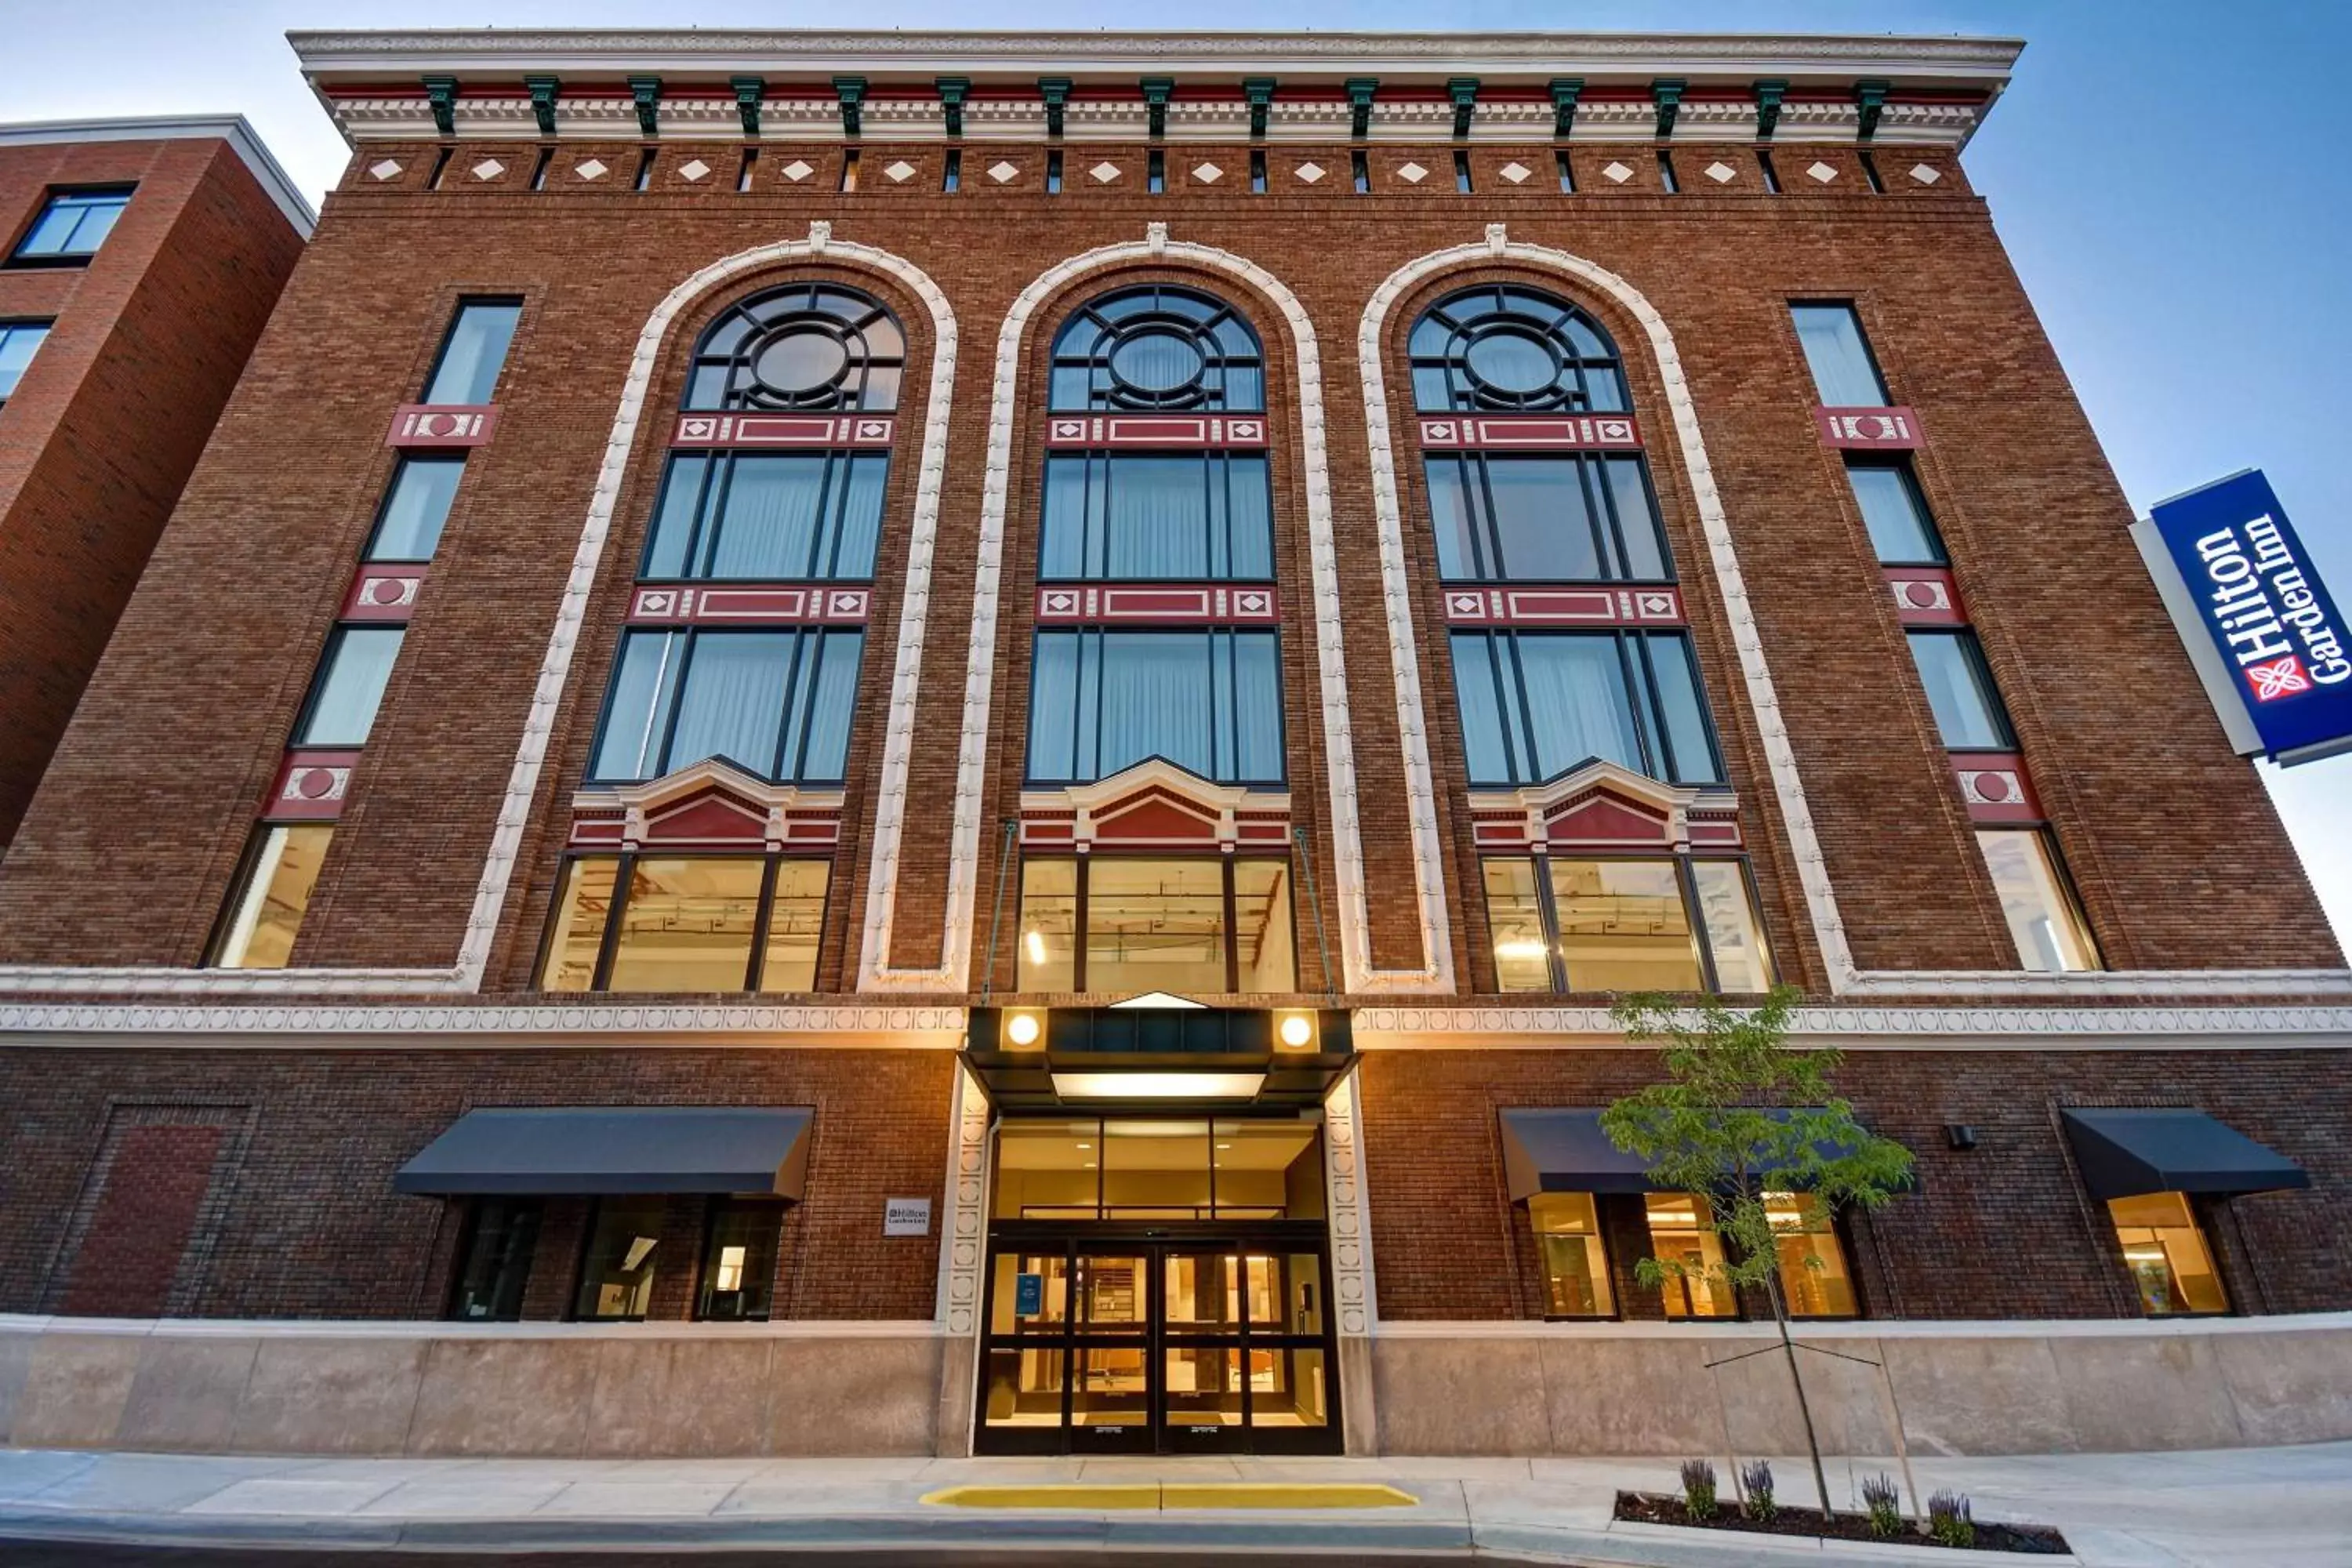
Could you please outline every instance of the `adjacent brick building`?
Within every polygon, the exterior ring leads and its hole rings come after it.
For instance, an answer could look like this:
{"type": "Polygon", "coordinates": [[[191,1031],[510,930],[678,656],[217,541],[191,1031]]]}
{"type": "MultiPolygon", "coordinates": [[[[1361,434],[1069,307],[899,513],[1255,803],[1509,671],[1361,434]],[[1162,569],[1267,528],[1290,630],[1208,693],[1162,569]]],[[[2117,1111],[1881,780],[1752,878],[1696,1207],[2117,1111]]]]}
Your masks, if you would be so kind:
{"type": "Polygon", "coordinates": [[[2125,502],[1958,157],[2017,57],[2002,40],[1279,36],[572,35],[297,35],[305,71],[354,150],[0,870],[0,1069],[12,1159],[0,1168],[0,1304],[58,1368],[102,1352],[84,1315],[218,1317],[202,1352],[151,1334],[110,1414],[18,1403],[9,1440],[152,1442],[171,1359],[251,1342],[251,1376],[206,1409],[212,1444],[426,1451],[1671,1449],[1778,1432],[1777,1384],[1737,1409],[1704,1361],[1767,1309],[1703,1279],[1643,1285],[1642,1258],[1709,1258],[1702,1201],[1655,1185],[1598,1136],[1594,1111],[1656,1074],[1606,1010],[1624,992],[1801,993],[1798,1037],[1851,1052],[1839,1080],[1870,1125],[1916,1152],[1916,1187],[1866,1216],[1781,1194],[1783,1281],[1812,1335],[1879,1344],[1906,1416],[1956,1447],[2152,1446],[2326,1436],[2278,1390],[2340,1371],[2351,1278],[2352,977],[2252,771],[2232,754],[2128,542],[2125,502]],[[2166,1417],[2121,1426],[2099,1377],[2147,1374],[2166,1417]]]}
{"type": "Polygon", "coordinates": [[[117,120],[0,125],[0,847],[12,837],[115,624],[312,226],[310,208],[241,117],[117,120]]]}

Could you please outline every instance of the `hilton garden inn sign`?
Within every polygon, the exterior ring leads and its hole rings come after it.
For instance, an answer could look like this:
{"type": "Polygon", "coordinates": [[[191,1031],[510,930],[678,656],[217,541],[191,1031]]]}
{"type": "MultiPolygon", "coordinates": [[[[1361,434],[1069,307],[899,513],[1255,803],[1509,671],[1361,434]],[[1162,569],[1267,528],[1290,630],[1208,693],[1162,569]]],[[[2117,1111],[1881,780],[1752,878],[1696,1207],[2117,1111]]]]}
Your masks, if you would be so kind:
{"type": "Polygon", "coordinates": [[[2158,504],[2134,530],[2137,541],[2228,733],[2242,755],[2263,754],[2285,766],[2352,750],[2352,630],[2341,617],[2263,473],[2249,469],[2158,504]]]}

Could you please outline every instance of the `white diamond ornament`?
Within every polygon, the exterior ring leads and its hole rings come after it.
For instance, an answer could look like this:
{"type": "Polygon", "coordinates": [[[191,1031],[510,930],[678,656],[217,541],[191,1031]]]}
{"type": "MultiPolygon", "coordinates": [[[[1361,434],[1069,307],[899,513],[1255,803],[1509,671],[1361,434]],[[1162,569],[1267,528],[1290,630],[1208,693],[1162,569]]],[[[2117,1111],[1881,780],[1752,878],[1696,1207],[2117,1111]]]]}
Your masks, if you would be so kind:
{"type": "Polygon", "coordinates": [[[1327,173],[1319,164],[1309,162],[1298,166],[1295,172],[1297,177],[1301,181],[1311,184],[1320,180],[1327,173]]]}
{"type": "Polygon", "coordinates": [[[1736,171],[1727,163],[1718,161],[1708,165],[1703,172],[1717,184],[1727,184],[1736,178],[1736,171]]]}
{"type": "Polygon", "coordinates": [[[709,165],[698,159],[695,159],[681,166],[678,171],[681,177],[690,183],[698,182],[709,174],[711,170],[709,165]]]}
{"type": "Polygon", "coordinates": [[[813,166],[803,161],[796,160],[792,163],[783,166],[780,171],[790,182],[798,183],[805,180],[814,172],[813,166]]]}
{"type": "Polygon", "coordinates": [[[1416,162],[1409,162],[1397,168],[1397,176],[1409,184],[1417,184],[1426,178],[1429,171],[1416,162]]]}
{"type": "Polygon", "coordinates": [[[585,181],[593,181],[603,176],[607,171],[607,166],[602,161],[593,158],[576,166],[574,174],[585,181]]]}
{"type": "Polygon", "coordinates": [[[1929,165],[1919,163],[1913,166],[1908,172],[1912,179],[1922,184],[1932,185],[1938,182],[1942,176],[1939,171],[1929,165]]]}
{"type": "Polygon", "coordinates": [[[397,175],[402,171],[402,165],[394,160],[383,159],[370,166],[368,172],[372,177],[379,181],[386,181],[397,175]]]}
{"type": "Polygon", "coordinates": [[[1515,184],[1522,184],[1530,177],[1532,172],[1516,161],[1504,165],[1498,172],[1503,178],[1515,184]]]}
{"type": "Polygon", "coordinates": [[[1622,163],[1613,162],[1604,167],[1602,171],[1603,175],[1614,183],[1621,184],[1633,177],[1633,170],[1622,163]]]}
{"type": "Polygon", "coordinates": [[[1196,180],[1203,184],[1214,184],[1222,175],[1223,170],[1212,163],[1203,162],[1194,167],[1192,173],[1196,180]]]}
{"type": "Polygon", "coordinates": [[[1825,184],[1832,182],[1836,178],[1837,171],[1834,167],[1822,162],[1816,162],[1810,166],[1806,172],[1810,177],[1818,182],[1825,184]]]}
{"type": "Polygon", "coordinates": [[[989,168],[987,172],[991,178],[997,183],[1002,184],[1008,182],[1018,176],[1019,168],[1007,161],[1000,161],[989,168]]]}
{"type": "Polygon", "coordinates": [[[504,172],[505,165],[495,159],[486,159],[472,166],[470,173],[477,181],[488,181],[496,178],[504,172]]]}
{"type": "Polygon", "coordinates": [[[894,183],[904,183],[917,173],[916,167],[901,159],[883,168],[883,174],[894,183]]]}
{"type": "Polygon", "coordinates": [[[1102,162],[1093,166],[1089,171],[1091,177],[1098,183],[1108,184],[1116,181],[1119,176],[1120,172],[1118,166],[1108,162],[1102,162]]]}

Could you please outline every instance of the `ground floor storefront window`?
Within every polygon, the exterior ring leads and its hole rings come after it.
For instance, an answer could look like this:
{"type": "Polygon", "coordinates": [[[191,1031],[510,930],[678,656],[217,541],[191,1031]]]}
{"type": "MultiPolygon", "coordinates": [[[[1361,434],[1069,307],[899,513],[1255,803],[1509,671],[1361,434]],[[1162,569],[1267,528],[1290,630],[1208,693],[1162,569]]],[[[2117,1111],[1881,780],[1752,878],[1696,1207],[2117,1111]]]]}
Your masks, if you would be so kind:
{"type": "Polygon", "coordinates": [[[1528,1206],[1537,1237],[1545,1287],[1548,1318],[1607,1318],[1614,1312],[1607,1260],[1593,1194],[1549,1192],[1530,1197],[1528,1206]]]}
{"type": "Polygon", "coordinates": [[[2228,1313],[2231,1305],[2210,1245],[2187,1195],[2177,1191],[2108,1199],[2107,1206],[2143,1310],[2151,1316],[2228,1313]]]}
{"type": "Polygon", "coordinates": [[[467,1201],[446,1315],[457,1321],[520,1321],[535,1272],[549,1274],[533,1315],[588,1321],[627,1321],[679,1318],[719,1321],[764,1321],[771,1316],[786,1200],[771,1196],[680,1197],[647,1194],[593,1197],[478,1197],[467,1201]]]}
{"type": "Polygon", "coordinates": [[[461,1247],[448,1316],[458,1321],[519,1321],[541,1227],[543,1205],[539,1198],[480,1198],[473,1202],[461,1247]]]}

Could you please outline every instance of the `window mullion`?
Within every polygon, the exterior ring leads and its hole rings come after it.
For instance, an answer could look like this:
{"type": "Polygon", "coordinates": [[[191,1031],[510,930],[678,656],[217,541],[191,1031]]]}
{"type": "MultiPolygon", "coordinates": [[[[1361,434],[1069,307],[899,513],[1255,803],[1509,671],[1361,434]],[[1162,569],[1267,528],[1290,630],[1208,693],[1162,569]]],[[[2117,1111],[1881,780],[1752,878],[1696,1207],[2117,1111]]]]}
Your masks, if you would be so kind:
{"type": "Polygon", "coordinates": [[[635,851],[625,850],[616,859],[611,902],[589,989],[594,993],[608,989],[611,971],[615,956],[636,855],[635,851]]]}
{"type": "MultiPolygon", "coordinates": [[[[1090,916],[1088,886],[1091,857],[1080,853],[1074,858],[1075,906],[1072,963],[1072,984],[1075,991],[1083,994],[1087,989],[1087,968],[1090,916]]],[[[1097,1159],[1098,1171],[1104,1162],[1097,1159]]],[[[1097,1205],[1099,1211],[1099,1189],[1097,1205]]]]}
{"type": "Polygon", "coordinates": [[[1550,857],[1547,851],[1531,854],[1539,923],[1546,939],[1547,964],[1554,992],[1565,994],[1571,989],[1564,951],[1564,933],[1561,929],[1550,871],[1550,857]]]}
{"type": "MultiPolygon", "coordinates": [[[[1221,853],[1222,871],[1223,939],[1227,994],[1239,993],[1238,950],[1238,919],[1234,857],[1230,853],[1221,853]]],[[[1213,1147],[1213,1126],[1211,1196],[1213,1214],[1214,1210],[1213,1147]]]]}
{"type": "Polygon", "coordinates": [[[1714,958],[1712,940],[1698,897],[1689,855],[1677,854],[1673,858],[1676,881],[1685,904],[1686,923],[1697,950],[1702,981],[1707,993],[1712,995],[1721,995],[1722,988],[1714,958]]]}
{"type": "Polygon", "coordinates": [[[747,972],[747,991],[758,993],[763,984],[767,947],[772,915],[774,896],[779,872],[779,857],[773,854],[763,855],[763,869],[755,913],[747,972]]]}
{"type": "Polygon", "coordinates": [[[652,763],[647,764],[644,777],[661,777],[670,772],[669,760],[675,736],[684,708],[694,648],[701,634],[690,628],[684,631],[669,633],[671,647],[680,648],[674,685],[665,717],[660,742],[652,763]]]}

